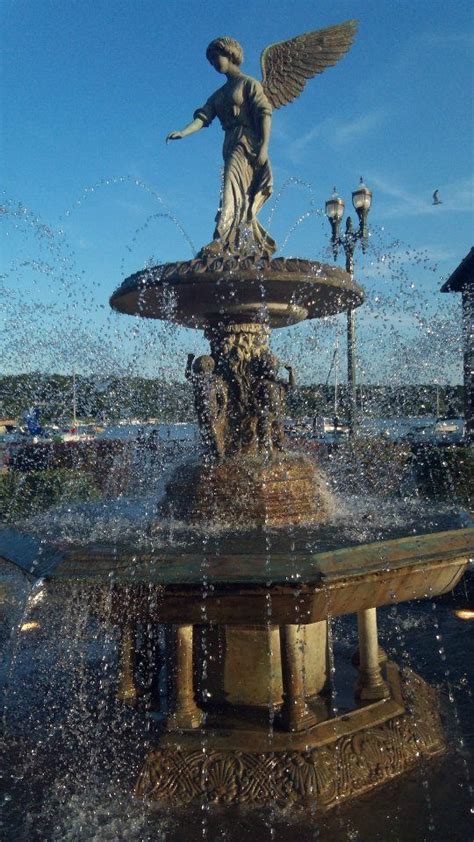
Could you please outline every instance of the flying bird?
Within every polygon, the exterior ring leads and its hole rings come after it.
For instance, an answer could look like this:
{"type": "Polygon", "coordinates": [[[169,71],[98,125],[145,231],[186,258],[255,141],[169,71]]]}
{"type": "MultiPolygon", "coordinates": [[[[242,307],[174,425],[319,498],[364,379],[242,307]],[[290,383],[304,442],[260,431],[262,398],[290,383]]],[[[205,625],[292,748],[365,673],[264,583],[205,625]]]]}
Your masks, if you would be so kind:
{"type": "Polygon", "coordinates": [[[434,205],[438,205],[443,203],[442,202],[439,198],[439,191],[440,190],[436,189],[433,194],[433,200],[432,204],[434,205]]]}

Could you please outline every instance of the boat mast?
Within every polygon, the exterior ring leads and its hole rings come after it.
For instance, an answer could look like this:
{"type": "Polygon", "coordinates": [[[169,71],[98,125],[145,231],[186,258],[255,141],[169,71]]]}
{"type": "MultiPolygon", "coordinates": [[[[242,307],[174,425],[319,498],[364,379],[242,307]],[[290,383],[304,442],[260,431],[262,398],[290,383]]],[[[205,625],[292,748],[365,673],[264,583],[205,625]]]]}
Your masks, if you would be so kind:
{"type": "Polygon", "coordinates": [[[73,371],[73,427],[76,428],[77,426],[77,404],[76,383],[76,375],[73,371]]]}

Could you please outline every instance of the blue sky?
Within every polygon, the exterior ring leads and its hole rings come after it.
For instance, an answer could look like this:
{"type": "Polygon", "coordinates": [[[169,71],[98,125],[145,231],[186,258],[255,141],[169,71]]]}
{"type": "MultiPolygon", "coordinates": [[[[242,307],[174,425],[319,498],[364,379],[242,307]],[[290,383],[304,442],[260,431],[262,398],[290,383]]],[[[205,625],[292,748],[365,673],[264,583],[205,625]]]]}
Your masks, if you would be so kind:
{"type": "MultiPolygon", "coordinates": [[[[367,303],[358,311],[360,379],[460,381],[459,297],[438,294],[439,286],[473,245],[473,11],[469,0],[352,0],[309,2],[177,2],[106,0],[2,0],[2,178],[6,213],[2,214],[2,265],[5,320],[1,352],[4,371],[56,370],[174,377],[181,373],[187,352],[206,347],[198,333],[109,313],[108,297],[121,280],[147,263],[186,258],[210,238],[218,199],[222,133],[217,123],[194,137],[165,146],[164,135],[183,126],[222,80],[204,58],[206,45],[219,34],[231,34],[244,44],[244,71],[259,78],[259,52],[269,43],[355,17],[359,20],[358,40],[341,63],[309,83],[298,101],[274,113],[270,148],[276,193],[260,214],[285,254],[328,260],[329,225],[320,212],[334,185],[348,202],[361,174],[374,193],[371,246],[366,256],[358,255],[356,276],[367,290],[367,303]],[[444,204],[433,208],[430,196],[437,187],[444,204]]],[[[275,350],[300,368],[302,380],[325,380],[335,340],[343,346],[344,316],[275,333],[275,350]]]]}

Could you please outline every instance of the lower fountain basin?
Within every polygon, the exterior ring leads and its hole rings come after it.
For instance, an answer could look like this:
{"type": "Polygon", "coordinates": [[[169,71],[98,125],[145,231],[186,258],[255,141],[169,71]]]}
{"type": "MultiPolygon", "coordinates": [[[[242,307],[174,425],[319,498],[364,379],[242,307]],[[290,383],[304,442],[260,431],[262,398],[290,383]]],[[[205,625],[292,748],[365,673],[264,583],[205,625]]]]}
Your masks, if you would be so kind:
{"type": "Polygon", "coordinates": [[[199,623],[204,619],[210,623],[314,623],[326,618],[413,599],[436,596],[454,588],[464,572],[474,548],[474,528],[468,527],[386,540],[318,552],[304,549],[296,540],[304,531],[293,530],[293,547],[273,548],[263,530],[243,531],[227,543],[225,532],[202,544],[192,530],[174,531],[174,545],[164,548],[152,539],[144,546],[99,543],[79,545],[49,544],[30,535],[9,529],[0,532],[0,558],[13,563],[35,577],[43,577],[56,585],[71,583],[86,589],[100,601],[100,594],[116,603],[117,618],[124,613],[124,590],[130,600],[129,610],[142,620],[146,616],[153,622],[199,623]],[[159,596],[159,601],[148,598],[154,589],[159,596]]]}
{"type": "Polygon", "coordinates": [[[463,574],[474,546],[474,528],[439,528],[445,525],[459,526],[463,517],[442,514],[424,521],[419,510],[417,520],[418,534],[399,537],[396,530],[385,529],[380,540],[352,544],[350,531],[300,526],[282,530],[201,531],[169,523],[140,541],[130,535],[122,541],[46,542],[40,537],[13,529],[0,531],[0,558],[17,566],[34,578],[42,577],[53,600],[69,596],[86,604],[103,622],[121,629],[117,695],[119,702],[140,707],[135,664],[139,636],[161,627],[167,639],[166,657],[172,664],[167,708],[156,710],[157,731],[135,787],[139,796],[176,805],[193,802],[309,804],[323,810],[399,775],[422,758],[445,751],[436,691],[410,670],[400,671],[377,645],[376,607],[441,594],[453,588],[463,574]],[[360,674],[355,689],[356,707],[336,716],[330,707],[329,618],[357,612],[360,644],[353,661],[360,674]]]}

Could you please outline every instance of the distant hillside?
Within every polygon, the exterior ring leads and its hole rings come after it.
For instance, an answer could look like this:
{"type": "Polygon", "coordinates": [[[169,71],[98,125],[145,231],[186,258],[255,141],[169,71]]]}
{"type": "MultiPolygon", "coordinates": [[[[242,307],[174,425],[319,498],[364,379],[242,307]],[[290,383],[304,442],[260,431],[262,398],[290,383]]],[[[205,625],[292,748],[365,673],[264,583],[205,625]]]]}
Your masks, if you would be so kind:
{"type": "MultiPolygon", "coordinates": [[[[131,417],[140,419],[155,418],[162,421],[184,421],[195,420],[191,386],[187,383],[177,382],[170,383],[146,378],[106,378],[76,376],[76,401],[78,417],[109,421],[131,417]]],[[[19,418],[32,406],[39,406],[43,423],[70,419],[72,415],[73,397],[73,378],[69,376],[34,373],[0,377],[0,417],[19,418]]],[[[410,415],[435,415],[437,410],[437,387],[432,384],[394,387],[384,385],[364,385],[357,388],[357,403],[362,406],[365,415],[396,417],[410,415]]],[[[316,385],[298,386],[288,397],[288,414],[296,417],[334,414],[334,386],[316,385]]],[[[459,385],[438,388],[438,401],[441,414],[461,415],[463,407],[463,387],[459,385]]],[[[343,383],[338,390],[338,414],[344,416],[348,389],[343,383]]]]}

